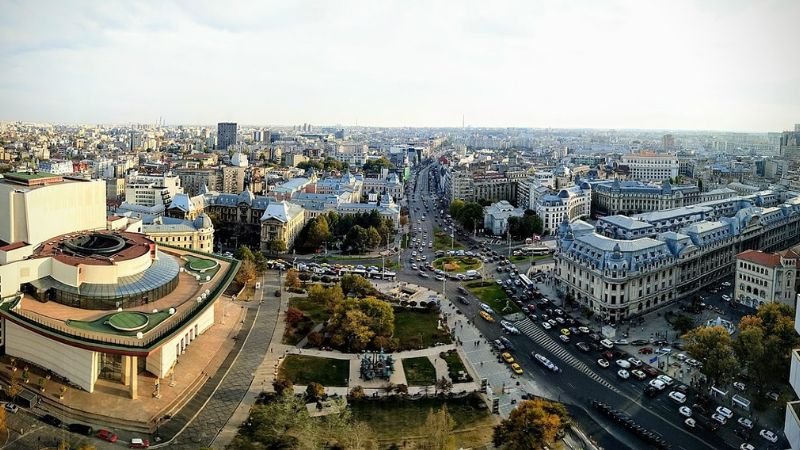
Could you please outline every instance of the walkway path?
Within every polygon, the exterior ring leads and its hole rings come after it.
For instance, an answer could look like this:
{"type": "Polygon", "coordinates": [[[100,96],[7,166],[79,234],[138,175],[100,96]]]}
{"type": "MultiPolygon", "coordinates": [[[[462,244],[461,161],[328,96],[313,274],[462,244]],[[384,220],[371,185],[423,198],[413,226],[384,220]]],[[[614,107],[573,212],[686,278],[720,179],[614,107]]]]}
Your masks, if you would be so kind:
{"type": "Polygon", "coordinates": [[[264,299],[263,305],[256,303],[249,305],[244,325],[237,339],[238,346],[229,355],[221,367],[228,367],[227,371],[221,370],[205,384],[198,394],[173,418],[161,427],[161,435],[174,436],[170,440],[151,447],[152,448],[164,447],[192,450],[211,445],[217,435],[229,420],[244,396],[248,393],[254,378],[254,372],[261,362],[276,327],[279,303],[269,296],[275,289],[278,282],[276,273],[268,272],[265,276],[262,291],[256,291],[254,298],[264,299]]]}

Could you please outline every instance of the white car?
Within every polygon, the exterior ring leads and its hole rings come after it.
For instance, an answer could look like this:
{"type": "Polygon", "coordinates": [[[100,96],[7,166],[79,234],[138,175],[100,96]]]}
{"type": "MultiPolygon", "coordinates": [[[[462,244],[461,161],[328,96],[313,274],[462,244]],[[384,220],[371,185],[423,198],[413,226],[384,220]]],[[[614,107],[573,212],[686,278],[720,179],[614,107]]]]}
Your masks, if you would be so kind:
{"type": "Polygon", "coordinates": [[[610,365],[608,361],[602,358],[597,360],[598,365],[603,368],[608,368],[610,365]]]}
{"type": "Polygon", "coordinates": [[[765,439],[772,443],[776,443],[778,440],[778,435],[773,432],[769,430],[763,429],[759,432],[760,436],[765,439]]]}
{"type": "Polygon", "coordinates": [[[730,302],[731,298],[729,295],[723,295],[721,296],[722,300],[723,300],[727,302],[730,302]]]}
{"type": "Polygon", "coordinates": [[[632,366],[631,365],[628,361],[621,359],[615,361],[616,365],[623,369],[628,369],[632,366]]]}
{"type": "Polygon", "coordinates": [[[717,413],[712,414],[712,418],[721,424],[724,425],[727,423],[727,418],[717,413]]]}
{"type": "Polygon", "coordinates": [[[642,361],[635,357],[629,357],[627,360],[632,366],[639,367],[643,364],[642,361]]]}
{"type": "Polygon", "coordinates": [[[659,390],[659,391],[664,390],[666,386],[664,382],[660,380],[656,379],[652,379],[648,384],[652,387],[659,390]]]}
{"type": "Polygon", "coordinates": [[[600,341],[600,345],[607,349],[612,349],[614,345],[611,341],[607,339],[604,339],[600,341]]]}
{"type": "Polygon", "coordinates": [[[444,276],[440,275],[435,276],[435,278],[437,281],[443,281],[445,280],[444,276]]]}
{"type": "Polygon", "coordinates": [[[733,417],[733,412],[729,409],[725,407],[721,406],[716,407],[716,412],[723,416],[727,419],[732,419],[733,417]]]}
{"type": "Polygon", "coordinates": [[[552,326],[549,322],[545,321],[543,321],[541,325],[545,330],[549,330],[553,327],[552,326]]]}
{"type": "Polygon", "coordinates": [[[679,413],[684,416],[687,417],[691,417],[692,415],[692,409],[686,406],[681,406],[679,409],[679,413]]]}
{"type": "Polygon", "coordinates": [[[755,448],[752,444],[746,443],[742,443],[740,446],[740,450],[755,450],[755,448]]]}
{"type": "Polygon", "coordinates": [[[676,391],[671,391],[668,395],[670,399],[682,404],[685,403],[687,398],[686,395],[680,392],[676,391]]]}
{"type": "Polygon", "coordinates": [[[520,334],[519,330],[510,322],[503,320],[500,323],[502,328],[509,333],[514,334],[520,334]]]}
{"type": "Polygon", "coordinates": [[[668,376],[664,375],[660,375],[656,377],[656,379],[662,382],[667,386],[671,386],[674,382],[672,378],[668,376]]]}
{"type": "Polygon", "coordinates": [[[628,379],[630,376],[630,375],[628,371],[624,369],[620,369],[617,373],[620,378],[624,379],[628,379]]]}
{"type": "Polygon", "coordinates": [[[740,382],[734,382],[733,384],[734,388],[735,388],[740,391],[744,391],[746,390],[746,386],[744,383],[740,382]]]}
{"type": "Polygon", "coordinates": [[[488,305],[484,303],[480,303],[480,305],[479,305],[482,310],[489,314],[494,314],[494,310],[488,305]]]}
{"type": "Polygon", "coordinates": [[[683,353],[680,353],[676,355],[676,358],[681,361],[683,361],[687,359],[687,355],[683,353]]]}
{"type": "Polygon", "coordinates": [[[753,429],[754,425],[751,419],[743,417],[739,417],[737,421],[738,424],[748,429],[753,429]]]}
{"type": "Polygon", "coordinates": [[[559,335],[559,339],[563,342],[565,343],[569,343],[570,341],[570,340],[569,336],[563,335],[559,335]]]}
{"type": "Polygon", "coordinates": [[[695,428],[696,424],[696,420],[692,418],[686,418],[684,422],[686,426],[687,426],[690,428],[695,428]]]}

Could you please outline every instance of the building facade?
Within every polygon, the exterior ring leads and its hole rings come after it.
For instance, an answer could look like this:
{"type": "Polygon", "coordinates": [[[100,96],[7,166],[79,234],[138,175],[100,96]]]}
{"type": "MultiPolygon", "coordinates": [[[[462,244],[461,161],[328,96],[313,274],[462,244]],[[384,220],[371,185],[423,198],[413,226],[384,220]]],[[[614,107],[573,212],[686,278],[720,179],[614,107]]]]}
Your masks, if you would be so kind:
{"type": "Polygon", "coordinates": [[[555,234],[560,224],[565,220],[569,222],[581,218],[588,217],[591,212],[591,207],[592,189],[589,183],[583,181],[582,184],[559,190],[558,193],[551,193],[539,196],[537,202],[535,210],[542,220],[545,234],[555,234]]]}
{"type": "Polygon", "coordinates": [[[515,207],[506,201],[500,201],[484,208],[484,221],[483,226],[485,231],[497,236],[504,235],[508,229],[508,222],[511,217],[516,217],[521,218],[524,214],[524,210],[520,208],[515,207]]]}
{"type": "Polygon", "coordinates": [[[800,261],[794,254],[788,255],[766,253],[759,250],[747,250],[736,255],[735,285],[733,298],[739,303],[752,308],[756,308],[768,303],[781,303],[795,308],[797,267],[800,261]]]}
{"type": "MultiPolygon", "coordinates": [[[[785,411],[784,434],[789,443],[791,450],[800,450],[800,400],[787,402],[785,411]]],[[[790,368],[789,383],[794,391],[796,397],[800,397],[800,348],[796,348],[792,350],[790,358],[790,368]]],[[[800,308],[796,308],[795,327],[795,331],[800,334],[800,308]]]]}
{"type": "MultiPolygon", "coordinates": [[[[605,181],[593,183],[592,195],[593,211],[597,216],[622,214],[629,215],[652,211],[658,211],[697,204],[702,201],[702,196],[698,187],[694,185],[672,185],[668,180],[660,184],[644,183],[640,181],[621,181],[616,179],[612,181],[605,181]]],[[[732,191],[729,196],[736,195],[732,191]]]]}
{"type": "Polygon", "coordinates": [[[651,181],[658,181],[667,180],[678,177],[680,165],[677,156],[670,154],[659,154],[648,152],[642,152],[623,155],[622,160],[622,164],[628,166],[630,170],[630,178],[634,180],[651,181]]]}
{"type": "Polygon", "coordinates": [[[217,149],[222,150],[227,150],[231,146],[237,144],[237,123],[224,122],[218,123],[217,132],[217,149]]]}

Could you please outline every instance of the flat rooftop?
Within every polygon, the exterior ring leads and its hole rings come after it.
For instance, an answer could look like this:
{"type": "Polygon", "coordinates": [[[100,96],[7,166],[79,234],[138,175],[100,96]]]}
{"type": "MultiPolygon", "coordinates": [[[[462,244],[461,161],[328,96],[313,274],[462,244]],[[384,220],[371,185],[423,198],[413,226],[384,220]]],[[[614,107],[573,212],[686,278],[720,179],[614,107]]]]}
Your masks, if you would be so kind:
{"type": "Polygon", "coordinates": [[[35,172],[31,173],[7,173],[2,176],[8,182],[30,186],[35,186],[62,182],[63,178],[62,176],[44,172],[35,172]]]}
{"type": "Polygon", "coordinates": [[[65,264],[75,266],[82,265],[113,265],[115,261],[123,261],[136,258],[150,252],[150,247],[154,242],[142,234],[126,232],[114,232],[92,231],[88,232],[71,233],[52,238],[42,244],[34,253],[34,257],[52,257],[65,264]],[[111,255],[103,255],[99,254],[85,255],[72,251],[63,244],[69,241],[89,234],[106,234],[122,238],[125,242],[125,247],[111,255]]]}

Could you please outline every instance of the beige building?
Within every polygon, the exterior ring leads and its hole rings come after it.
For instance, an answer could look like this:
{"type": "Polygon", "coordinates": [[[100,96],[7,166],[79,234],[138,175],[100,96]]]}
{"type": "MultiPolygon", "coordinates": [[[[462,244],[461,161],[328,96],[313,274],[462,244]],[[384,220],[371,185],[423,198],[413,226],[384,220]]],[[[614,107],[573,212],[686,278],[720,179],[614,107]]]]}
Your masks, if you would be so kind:
{"type": "Polygon", "coordinates": [[[283,201],[279,202],[270,202],[260,220],[261,224],[261,247],[262,251],[268,251],[270,241],[283,241],[289,248],[293,246],[296,238],[302,229],[305,223],[305,214],[303,208],[296,204],[283,201]]]}
{"type": "Polygon", "coordinates": [[[105,214],[106,184],[101,180],[94,181],[62,178],[51,174],[41,173],[28,174],[22,173],[7,173],[0,180],[0,241],[7,243],[25,242],[34,246],[54,236],[76,230],[105,229],[105,214]]]}
{"type": "MultiPolygon", "coordinates": [[[[230,193],[237,194],[244,191],[244,184],[246,172],[246,167],[241,167],[232,166],[230,167],[223,167],[222,172],[222,193],[230,193]]],[[[210,185],[208,189],[211,189],[210,185]]]]}
{"type": "Polygon", "coordinates": [[[795,308],[797,270],[800,259],[791,251],[779,253],[767,253],[757,250],[747,250],[736,255],[736,271],[734,297],[738,303],[754,308],[773,302],[782,303],[795,308]]]}
{"type": "Polygon", "coordinates": [[[658,154],[650,152],[643,152],[624,155],[621,164],[626,165],[630,168],[630,178],[636,180],[654,181],[667,180],[678,176],[680,164],[676,155],[670,154],[658,154]]]}
{"type": "Polygon", "coordinates": [[[203,213],[193,220],[185,220],[166,217],[157,217],[152,224],[143,225],[142,232],[155,242],[159,244],[163,244],[175,247],[207,253],[212,253],[214,249],[214,229],[212,221],[207,214],[203,213]]]}

